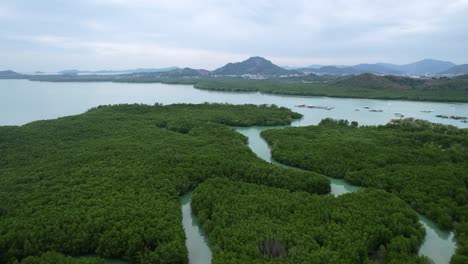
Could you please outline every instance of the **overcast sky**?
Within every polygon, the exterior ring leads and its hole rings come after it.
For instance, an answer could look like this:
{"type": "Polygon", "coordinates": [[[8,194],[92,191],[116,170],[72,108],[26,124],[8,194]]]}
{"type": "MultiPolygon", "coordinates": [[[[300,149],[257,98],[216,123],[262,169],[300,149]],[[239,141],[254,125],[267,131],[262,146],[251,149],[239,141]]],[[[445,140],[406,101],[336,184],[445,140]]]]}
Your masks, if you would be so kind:
{"type": "Polygon", "coordinates": [[[11,69],[24,72],[37,70],[52,71],[67,69],[116,69],[179,66],[213,69],[231,61],[238,61],[254,55],[263,56],[280,65],[303,66],[314,64],[349,64],[382,62],[407,63],[426,58],[448,60],[459,64],[468,62],[468,0],[341,0],[317,1],[295,0],[238,0],[234,1],[210,0],[78,0],[71,1],[51,0],[33,1],[29,0],[1,0],[0,5],[0,69],[11,69]]]}

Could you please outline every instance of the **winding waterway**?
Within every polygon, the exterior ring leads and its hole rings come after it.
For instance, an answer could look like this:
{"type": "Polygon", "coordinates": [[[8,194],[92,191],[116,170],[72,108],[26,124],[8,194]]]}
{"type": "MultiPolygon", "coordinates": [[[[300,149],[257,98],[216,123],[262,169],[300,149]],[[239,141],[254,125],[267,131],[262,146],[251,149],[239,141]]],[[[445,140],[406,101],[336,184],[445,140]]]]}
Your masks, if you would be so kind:
{"type": "MultiPolygon", "coordinates": [[[[303,114],[303,118],[293,123],[292,126],[301,126],[318,124],[323,118],[345,119],[358,122],[363,125],[375,125],[384,124],[396,117],[394,113],[399,113],[405,116],[468,128],[468,124],[456,120],[436,118],[436,114],[468,116],[468,103],[447,103],[341,98],[293,96],[252,93],[222,92],[199,90],[190,85],[171,85],[156,83],[145,84],[100,82],[72,83],[33,82],[26,80],[0,80],[0,125],[22,125],[35,120],[50,119],[71,115],[79,114],[92,107],[100,105],[124,103],[137,103],[152,104],[156,102],[165,104],[184,103],[198,103],[209,102],[239,104],[273,104],[286,107],[303,114]],[[298,104],[325,106],[335,108],[329,111],[318,109],[296,108],[298,104]],[[371,112],[366,108],[382,110],[382,112],[371,112]]],[[[199,227],[196,217],[191,213],[190,202],[190,194],[181,197],[181,204],[184,228],[187,236],[187,245],[191,264],[202,264],[211,262],[211,253],[205,236],[199,227]]],[[[454,251],[455,245],[453,238],[453,233],[440,230],[436,225],[420,215],[421,222],[427,231],[426,239],[418,254],[429,256],[436,263],[447,263],[454,251]]],[[[265,127],[238,128],[239,132],[249,137],[249,146],[259,157],[278,165],[285,166],[274,161],[271,157],[269,147],[259,134],[265,127]]],[[[334,196],[356,191],[359,187],[351,185],[342,180],[331,179],[331,190],[334,196]]]]}
{"type": "Polygon", "coordinates": [[[201,228],[197,217],[193,213],[190,204],[192,192],[188,192],[180,198],[183,219],[182,223],[187,237],[186,244],[188,250],[189,256],[189,264],[198,264],[211,263],[212,255],[211,251],[209,247],[208,240],[206,235],[201,228]]]}
{"type": "MultiPolygon", "coordinates": [[[[449,263],[451,256],[455,253],[456,244],[453,232],[444,231],[439,229],[435,223],[423,216],[419,215],[420,222],[426,230],[426,237],[418,253],[419,255],[428,256],[435,264],[444,264],[449,263]]],[[[272,128],[273,127],[250,127],[246,128],[236,128],[236,130],[247,137],[248,137],[249,141],[248,145],[255,154],[266,161],[276,165],[292,169],[299,169],[280,163],[272,158],[269,146],[266,142],[260,135],[261,131],[272,128]]],[[[358,190],[360,187],[352,185],[341,179],[329,178],[331,183],[331,193],[336,196],[344,194],[358,190]]]]}

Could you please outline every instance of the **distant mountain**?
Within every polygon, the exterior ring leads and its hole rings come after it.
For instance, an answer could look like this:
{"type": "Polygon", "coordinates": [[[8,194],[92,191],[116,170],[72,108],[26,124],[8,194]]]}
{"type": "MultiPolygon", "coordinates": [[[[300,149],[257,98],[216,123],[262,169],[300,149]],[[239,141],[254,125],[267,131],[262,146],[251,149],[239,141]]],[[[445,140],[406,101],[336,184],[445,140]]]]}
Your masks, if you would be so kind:
{"type": "Polygon", "coordinates": [[[306,73],[314,73],[322,75],[349,75],[358,74],[359,72],[351,67],[348,67],[340,68],[336,66],[322,66],[324,67],[316,68],[306,68],[300,69],[301,72],[306,73]]]}
{"type": "Polygon", "coordinates": [[[448,70],[456,65],[447,61],[442,61],[429,59],[425,59],[417,62],[403,65],[399,65],[386,63],[366,64],[360,64],[352,66],[335,65],[319,67],[321,65],[312,65],[306,68],[299,69],[301,72],[334,75],[353,75],[365,73],[369,73],[381,75],[435,75],[448,70]]]}
{"type": "Polygon", "coordinates": [[[407,77],[401,76],[381,76],[368,73],[364,73],[356,76],[352,76],[339,80],[335,83],[338,86],[350,88],[355,89],[370,89],[374,90],[391,89],[401,90],[406,89],[413,89],[419,87],[425,83],[425,80],[407,77]]]}
{"type": "Polygon", "coordinates": [[[244,61],[235,63],[229,63],[224,66],[213,71],[212,74],[217,75],[241,75],[248,74],[271,75],[285,75],[292,74],[297,72],[284,69],[272,63],[272,62],[261,57],[252,57],[244,61]]]}
{"type": "Polygon", "coordinates": [[[361,73],[384,74],[382,75],[398,75],[403,74],[403,72],[398,70],[392,69],[389,68],[382,65],[376,64],[359,64],[351,67],[349,67],[355,70],[356,72],[361,73]]]}
{"type": "Polygon", "coordinates": [[[162,72],[166,72],[178,69],[178,67],[167,67],[165,68],[139,68],[135,69],[115,70],[106,70],[90,71],[74,70],[76,69],[70,70],[64,70],[59,72],[59,74],[69,75],[88,74],[122,74],[139,73],[143,73],[162,72]]]}
{"type": "Polygon", "coordinates": [[[393,84],[393,83],[383,76],[380,76],[368,73],[364,73],[359,75],[340,80],[336,82],[337,86],[347,87],[355,89],[376,89],[391,88],[399,88],[398,85],[393,84]]]}
{"type": "Polygon", "coordinates": [[[457,65],[454,64],[454,63],[446,61],[442,61],[430,59],[425,59],[420,61],[408,64],[403,65],[399,65],[384,63],[379,63],[381,66],[397,71],[403,72],[407,74],[414,75],[421,75],[425,74],[430,75],[437,74],[441,72],[445,71],[457,65]]]}
{"type": "Polygon", "coordinates": [[[77,75],[81,73],[91,73],[87,71],[74,70],[76,69],[72,70],[65,70],[57,72],[60,74],[67,75],[77,75]]]}
{"type": "Polygon", "coordinates": [[[386,67],[376,64],[358,64],[360,65],[341,67],[343,66],[325,66],[318,68],[306,68],[300,69],[301,72],[306,73],[314,73],[324,75],[355,75],[365,73],[369,73],[383,75],[397,75],[402,74],[402,72],[386,68],[386,67]]]}
{"type": "Polygon", "coordinates": [[[449,69],[445,71],[442,71],[441,74],[454,75],[461,75],[468,74],[468,64],[461,64],[463,65],[459,65],[452,67],[449,69]]]}
{"type": "Polygon", "coordinates": [[[280,67],[287,70],[293,70],[310,69],[318,69],[325,66],[333,66],[340,67],[342,66],[334,65],[325,65],[313,64],[305,67],[299,66],[289,66],[281,65],[280,67]]]}
{"type": "Polygon", "coordinates": [[[338,68],[346,68],[351,66],[347,65],[325,65],[317,64],[313,64],[306,67],[307,68],[318,69],[324,67],[328,67],[330,66],[338,68]]]}
{"type": "Polygon", "coordinates": [[[176,69],[169,71],[164,72],[160,72],[158,75],[162,77],[206,77],[210,75],[211,73],[210,71],[201,69],[197,69],[187,68],[188,67],[181,69],[176,69]]]}
{"type": "MultiPolygon", "coordinates": [[[[314,69],[318,69],[326,66],[328,65],[313,64],[308,66],[305,68],[314,69]]],[[[337,67],[334,65],[330,65],[328,66],[333,66],[337,67]]]]}
{"type": "Polygon", "coordinates": [[[0,71],[0,79],[12,79],[21,78],[25,78],[25,75],[9,70],[5,70],[7,71],[0,71]]]}

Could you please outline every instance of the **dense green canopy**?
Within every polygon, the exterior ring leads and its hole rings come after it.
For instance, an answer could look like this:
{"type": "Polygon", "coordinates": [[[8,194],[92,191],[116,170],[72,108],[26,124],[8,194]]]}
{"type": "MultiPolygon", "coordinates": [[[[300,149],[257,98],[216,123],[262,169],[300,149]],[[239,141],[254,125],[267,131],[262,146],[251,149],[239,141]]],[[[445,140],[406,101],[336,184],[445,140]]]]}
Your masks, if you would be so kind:
{"type": "Polygon", "coordinates": [[[424,230],[418,221],[417,214],[398,197],[383,191],[369,189],[336,197],[312,195],[304,192],[289,192],[288,190],[261,186],[254,184],[235,182],[226,179],[217,178],[206,181],[195,190],[192,199],[192,206],[210,237],[214,256],[213,263],[342,263],[352,264],[371,263],[371,259],[380,263],[428,263],[427,259],[414,256],[424,237],[424,230]]]}
{"type": "Polygon", "coordinates": [[[93,258],[84,258],[86,257],[74,258],[56,252],[50,251],[38,256],[30,256],[22,260],[20,264],[105,264],[104,260],[99,258],[91,257],[93,258]]]}
{"type": "MultiPolygon", "coordinates": [[[[94,253],[106,257],[115,257],[135,262],[152,263],[187,263],[187,253],[178,196],[191,189],[208,178],[217,177],[321,194],[328,193],[330,189],[328,179],[315,173],[292,171],[276,167],[257,158],[245,144],[246,138],[225,125],[241,126],[256,125],[284,125],[301,116],[285,108],[247,105],[239,106],[212,104],[196,105],[176,105],[166,106],[128,105],[104,106],[93,109],[84,114],[45,121],[38,121],[22,126],[0,127],[0,220],[0,263],[7,263],[52,251],[74,256],[94,253]]],[[[61,257],[51,253],[36,259],[46,261],[61,257]]]]}
{"type": "Polygon", "coordinates": [[[464,248],[468,232],[468,151],[468,130],[417,120],[408,119],[391,122],[384,126],[357,127],[356,123],[326,119],[316,126],[263,131],[262,136],[272,145],[272,154],[275,159],[288,164],[334,177],[343,178],[354,184],[383,189],[397,195],[418,211],[439,223],[444,229],[455,226],[460,244],[458,255],[452,262],[461,263],[468,261],[467,257],[461,262],[455,262],[456,258],[461,259],[463,254],[468,255],[468,248],[464,248]]]}
{"type": "Polygon", "coordinates": [[[363,74],[358,76],[336,77],[321,77],[317,76],[303,77],[296,79],[283,78],[262,80],[230,79],[208,79],[200,80],[195,82],[195,87],[202,89],[220,91],[249,92],[261,92],[265,93],[308,96],[319,96],[338,97],[361,98],[400,100],[437,101],[468,102],[468,79],[466,75],[464,78],[450,78],[422,80],[405,77],[389,76],[379,76],[371,74],[363,74]]]}

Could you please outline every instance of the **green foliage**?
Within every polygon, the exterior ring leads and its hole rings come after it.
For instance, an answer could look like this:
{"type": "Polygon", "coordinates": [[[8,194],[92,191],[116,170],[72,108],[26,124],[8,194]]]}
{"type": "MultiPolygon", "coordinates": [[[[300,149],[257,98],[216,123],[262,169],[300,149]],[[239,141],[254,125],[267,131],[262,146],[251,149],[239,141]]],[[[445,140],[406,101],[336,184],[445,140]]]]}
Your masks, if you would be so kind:
{"type": "Polygon", "coordinates": [[[466,222],[462,222],[455,225],[455,233],[458,239],[458,245],[456,253],[451,260],[451,264],[461,264],[468,263],[468,221],[464,221],[466,222]]]}
{"type": "Polygon", "coordinates": [[[467,238],[468,206],[468,130],[424,121],[409,119],[393,121],[384,126],[355,127],[350,125],[345,121],[337,121],[326,119],[316,126],[263,131],[262,136],[271,144],[273,157],[281,162],[334,177],[343,178],[354,184],[369,187],[379,188],[395,194],[407,202],[413,208],[432,219],[444,228],[451,228],[456,223],[460,223],[456,228],[461,247],[458,252],[465,252],[463,246],[467,238]]]}
{"type": "Polygon", "coordinates": [[[298,80],[291,81],[286,79],[248,80],[239,78],[235,79],[204,79],[196,82],[195,88],[220,91],[245,92],[259,92],[277,94],[314,96],[344,97],[357,98],[384,99],[410,100],[425,101],[443,101],[468,102],[468,81],[464,79],[439,79],[421,80],[404,77],[388,76],[378,76],[370,74],[363,74],[358,76],[344,77],[338,80],[336,78],[324,78],[324,80],[311,81],[307,81],[303,78],[298,80]]]}
{"type": "Polygon", "coordinates": [[[99,258],[74,258],[67,256],[65,256],[59,253],[55,252],[50,252],[50,251],[38,256],[31,256],[26,258],[21,261],[21,264],[52,264],[50,263],[57,264],[104,264],[103,260],[99,258]]]}
{"type": "Polygon", "coordinates": [[[212,263],[372,263],[371,260],[383,260],[387,263],[429,263],[425,258],[416,257],[415,253],[424,237],[424,230],[419,223],[416,213],[400,199],[384,191],[369,189],[336,197],[332,196],[319,196],[301,192],[291,192],[287,190],[261,186],[254,184],[236,182],[220,178],[214,178],[204,182],[195,190],[192,199],[192,209],[197,213],[204,229],[208,232],[214,255],[212,263]],[[268,245],[280,253],[276,254],[262,254],[268,245]]]}
{"type": "Polygon", "coordinates": [[[142,105],[100,106],[80,115],[30,123],[20,127],[0,127],[0,228],[0,263],[7,263],[52,251],[73,256],[92,254],[143,263],[187,263],[187,253],[178,196],[209,178],[219,177],[300,191],[328,193],[330,188],[328,179],[315,173],[292,171],[274,166],[257,158],[245,144],[246,138],[227,126],[270,125],[284,125],[301,116],[284,108],[251,105],[239,106],[216,104],[155,106],[142,105]]]}

